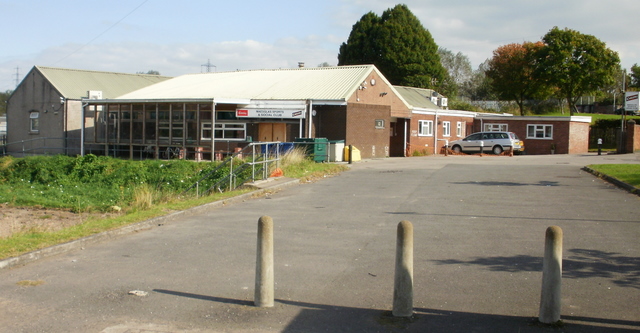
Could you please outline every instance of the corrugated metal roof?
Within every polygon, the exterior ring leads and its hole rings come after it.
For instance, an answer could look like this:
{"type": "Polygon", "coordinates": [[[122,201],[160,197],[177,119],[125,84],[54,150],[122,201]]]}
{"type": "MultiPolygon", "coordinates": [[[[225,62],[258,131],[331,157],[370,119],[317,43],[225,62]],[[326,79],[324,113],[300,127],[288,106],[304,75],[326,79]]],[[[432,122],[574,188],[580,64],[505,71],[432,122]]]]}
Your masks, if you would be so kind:
{"type": "Polygon", "coordinates": [[[408,104],[414,107],[420,108],[431,109],[440,109],[437,105],[433,103],[430,98],[435,90],[428,89],[418,88],[399,86],[393,86],[396,90],[404,99],[408,104]]]}
{"type": "Polygon", "coordinates": [[[132,91],[170,79],[170,77],[156,75],[140,74],[133,74],[93,71],[47,67],[36,66],[35,68],[42,73],[57,90],[66,98],[75,99],[86,98],[88,90],[102,91],[103,98],[114,98],[132,91]]]}
{"type": "Polygon", "coordinates": [[[372,71],[376,71],[379,75],[383,77],[373,65],[361,65],[357,66],[348,66],[284,69],[261,70],[194,74],[183,75],[118,97],[117,99],[132,100],[173,100],[222,99],[284,100],[347,100],[372,71]]]}

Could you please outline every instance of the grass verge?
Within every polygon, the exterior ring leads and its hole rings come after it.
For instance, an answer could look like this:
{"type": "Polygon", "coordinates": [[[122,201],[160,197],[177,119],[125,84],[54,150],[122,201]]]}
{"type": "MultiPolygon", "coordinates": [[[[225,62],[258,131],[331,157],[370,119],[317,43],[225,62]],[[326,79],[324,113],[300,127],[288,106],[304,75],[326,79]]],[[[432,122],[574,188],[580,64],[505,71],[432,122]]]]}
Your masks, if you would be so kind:
{"type": "MultiPolygon", "coordinates": [[[[0,239],[0,259],[14,257],[29,252],[78,239],[168,214],[172,212],[184,210],[209,203],[237,196],[252,191],[251,189],[239,189],[232,191],[220,193],[215,193],[197,198],[164,198],[155,204],[153,189],[142,187],[135,193],[133,202],[130,209],[123,210],[122,214],[115,217],[105,218],[94,218],[77,225],[53,232],[33,230],[15,234],[9,237],[0,239]]],[[[326,163],[316,163],[306,158],[302,151],[299,156],[287,156],[281,167],[286,177],[299,179],[303,182],[309,182],[347,170],[347,166],[338,164],[326,163]]]]}
{"type": "Polygon", "coordinates": [[[640,164],[598,164],[594,165],[589,165],[589,168],[606,175],[619,180],[635,187],[640,187],[640,164]]]}
{"type": "Polygon", "coordinates": [[[249,192],[249,189],[240,189],[234,191],[218,193],[208,196],[180,201],[172,202],[153,206],[147,209],[138,209],[125,214],[114,217],[101,219],[97,218],[91,219],[77,225],[53,232],[31,231],[15,234],[7,238],[0,239],[0,259],[4,259],[51,246],[93,235],[98,233],[116,229],[128,225],[157,217],[166,215],[172,212],[183,210],[240,195],[249,192]]]}

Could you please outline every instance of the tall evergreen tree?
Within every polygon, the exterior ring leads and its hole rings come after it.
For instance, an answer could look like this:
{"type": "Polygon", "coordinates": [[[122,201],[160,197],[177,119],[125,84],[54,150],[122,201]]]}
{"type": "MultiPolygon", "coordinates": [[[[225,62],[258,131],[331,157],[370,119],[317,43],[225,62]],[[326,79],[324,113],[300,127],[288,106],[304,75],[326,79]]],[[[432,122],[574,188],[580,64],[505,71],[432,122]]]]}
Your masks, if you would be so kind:
{"type": "Polygon", "coordinates": [[[410,11],[406,5],[400,4],[391,9],[387,9],[380,18],[371,12],[364,15],[353,27],[347,42],[341,45],[338,60],[338,65],[374,64],[392,84],[399,85],[435,89],[447,94],[443,88],[448,86],[448,79],[446,69],[442,66],[438,53],[438,48],[431,35],[422,25],[415,15],[410,11]]]}

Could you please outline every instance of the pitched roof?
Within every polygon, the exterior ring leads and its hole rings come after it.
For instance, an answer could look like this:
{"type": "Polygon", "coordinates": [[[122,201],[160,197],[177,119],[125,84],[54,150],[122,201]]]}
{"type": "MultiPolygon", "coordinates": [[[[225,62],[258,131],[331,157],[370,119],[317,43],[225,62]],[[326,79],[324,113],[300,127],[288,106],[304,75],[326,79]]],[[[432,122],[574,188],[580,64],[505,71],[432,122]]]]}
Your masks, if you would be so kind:
{"type": "Polygon", "coordinates": [[[407,103],[415,108],[436,109],[441,109],[431,101],[431,96],[436,91],[429,89],[418,88],[399,86],[394,86],[397,92],[404,98],[407,103]]]}
{"type": "Polygon", "coordinates": [[[66,98],[75,99],[86,98],[88,90],[102,91],[103,98],[114,98],[120,95],[169,79],[170,77],[156,75],[119,73],[82,70],[35,66],[35,70],[37,70],[66,98]]]}
{"type": "Polygon", "coordinates": [[[285,69],[259,70],[194,74],[180,76],[118,97],[118,99],[135,100],[169,100],[173,99],[182,100],[213,99],[217,100],[232,99],[275,100],[337,100],[346,101],[366,78],[374,71],[384,80],[384,76],[372,65],[347,66],[285,69]]]}

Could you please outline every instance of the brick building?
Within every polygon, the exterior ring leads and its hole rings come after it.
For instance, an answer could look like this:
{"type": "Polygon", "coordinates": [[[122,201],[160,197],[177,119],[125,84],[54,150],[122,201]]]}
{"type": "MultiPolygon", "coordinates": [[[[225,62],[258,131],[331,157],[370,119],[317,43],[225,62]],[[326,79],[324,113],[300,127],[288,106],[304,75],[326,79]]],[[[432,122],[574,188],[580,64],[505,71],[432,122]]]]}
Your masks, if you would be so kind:
{"type": "Polygon", "coordinates": [[[18,156],[44,154],[65,154],[72,155],[79,154],[81,145],[81,119],[83,101],[89,98],[112,98],[168,79],[169,77],[154,75],[105,72],[35,66],[27,74],[8,99],[7,112],[7,136],[6,153],[18,156]]]}
{"type": "Polygon", "coordinates": [[[515,133],[525,144],[525,150],[526,154],[534,155],[543,154],[576,154],[588,152],[589,133],[591,117],[585,116],[560,117],[516,116],[502,116],[482,114],[478,114],[474,121],[473,132],[486,131],[510,131],[515,133]]]}
{"type": "Polygon", "coordinates": [[[200,151],[205,159],[214,159],[214,153],[228,154],[254,141],[267,142],[273,141],[290,142],[298,138],[325,138],[329,140],[342,140],[360,150],[362,158],[403,156],[404,149],[393,145],[402,143],[391,142],[389,133],[391,124],[411,118],[410,106],[395,89],[373,65],[349,66],[244,71],[184,75],[111,99],[89,100],[85,113],[85,128],[96,128],[85,136],[85,149],[130,158],[152,154],[158,157],[166,150],[171,151],[177,149],[185,152],[187,158],[200,151]]]}
{"type": "Polygon", "coordinates": [[[9,153],[14,155],[95,153],[126,158],[168,158],[170,153],[178,151],[181,157],[191,159],[198,157],[211,160],[234,152],[252,142],[291,142],[299,138],[325,138],[331,141],[339,140],[358,149],[362,158],[396,157],[439,153],[450,142],[482,130],[506,130],[514,132],[523,139],[528,154],[566,153],[573,154],[587,152],[590,117],[515,117],[507,115],[485,114],[447,109],[447,98],[432,90],[391,85],[374,65],[345,66],[245,71],[193,74],[171,78],[148,75],[137,75],[34,67],[11,97],[7,114],[9,129],[9,153]],[[28,141],[31,146],[26,151],[23,143],[28,141]]]}

